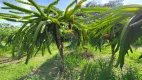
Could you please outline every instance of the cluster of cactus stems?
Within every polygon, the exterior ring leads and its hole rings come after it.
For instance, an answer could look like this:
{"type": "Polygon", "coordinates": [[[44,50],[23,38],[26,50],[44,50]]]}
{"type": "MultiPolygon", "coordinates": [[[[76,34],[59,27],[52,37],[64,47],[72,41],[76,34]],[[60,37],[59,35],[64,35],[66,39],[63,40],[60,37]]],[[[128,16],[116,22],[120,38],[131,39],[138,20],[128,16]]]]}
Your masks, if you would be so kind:
{"type": "Polygon", "coordinates": [[[17,2],[28,5],[33,6],[38,10],[36,11],[30,10],[14,5],[7,2],[2,2],[7,6],[1,8],[4,9],[9,10],[10,13],[0,13],[0,18],[3,19],[10,21],[17,22],[22,22],[23,24],[23,26],[18,30],[16,34],[11,37],[12,42],[13,44],[12,56],[14,57],[15,55],[14,53],[16,48],[20,48],[20,52],[18,55],[18,57],[20,57],[26,53],[27,54],[27,58],[25,63],[27,64],[29,60],[32,56],[35,56],[41,49],[43,56],[46,48],[51,55],[50,44],[53,40],[55,41],[61,57],[61,70],[59,71],[63,72],[64,59],[63,52],[63,40],[62,38],[64,33],[68,32],[71,29],[69,28],[67,29],[63,26],[67,26],[68,28],[68,23],[71,23],[71,28],[74,24],[74,15],[80,8],[82,3],[86,1],[84,0],[82,0],[77,3],[78,2],[74,1],[68,6],[64,12],[59,10],[57,11],[56,12],[57,8],[53,6],[56,5],[59,1],[60,0],[56,0],[47,6],[42,6],[37,4],[32,0],[28,0],[28,2],[25,2],[21,0],[16,0],[17,2]],[[68,10],[75,4],[76,4],[72,10],[68,10]],[[21,16],[21,14],[24,14],[24,16],[21,16]],[[54,15],[49,15],[52,14],[54,15]],[[62,32],[61,30],[62,28],[62,32]]]}

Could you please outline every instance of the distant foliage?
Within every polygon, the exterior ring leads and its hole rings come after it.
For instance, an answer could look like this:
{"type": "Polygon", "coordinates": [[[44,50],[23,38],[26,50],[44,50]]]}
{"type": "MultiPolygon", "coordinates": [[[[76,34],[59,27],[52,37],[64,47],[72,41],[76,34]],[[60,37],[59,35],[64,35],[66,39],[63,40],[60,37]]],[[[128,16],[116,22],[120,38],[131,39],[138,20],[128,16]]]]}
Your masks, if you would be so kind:
{"type": "Polygon", "coordinates": [[[123,1],[125,0],[110,0],[109,2],[102,4],[96,4],[98,3],[94,1],[96,0],[92,0],[90,1],[87,3],[85,3],[87,4],[82,7],[110,7],[111,8],[121,6],[123,5],[123,1]]]}
{"type": "Polygon", "coordinates": [[[3,23],[1,23],[0,26],[0,45],[2,45],[2,42],[6,42],[8,37],[9,36],[13,34],[18,28],[18,26],[14,26],[9,24],[3,23]]]}
{"type": "Polygon", "coordinates": [[[113,0],[109,1],[109,2],[102,5],[102,6],[107,7],[115,7],[122,6],[123,5],[123,1],[125,0],[113,0]]]}

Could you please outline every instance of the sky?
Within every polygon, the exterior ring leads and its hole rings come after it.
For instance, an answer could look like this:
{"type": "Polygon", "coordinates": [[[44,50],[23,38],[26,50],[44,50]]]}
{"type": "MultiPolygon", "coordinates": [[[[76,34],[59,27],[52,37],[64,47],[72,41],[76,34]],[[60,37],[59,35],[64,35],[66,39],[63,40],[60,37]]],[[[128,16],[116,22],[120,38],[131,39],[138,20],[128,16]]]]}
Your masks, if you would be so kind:
{"type": "MultiPolygon", "coordinates": [[[[74,0],[60,0],[58,4],[56,6],[62,10],[64,10],[69,4],[70,3],[74,0]]],[[[31,9],[30,6],[26,5],[23,5],[18,3],[17,4],[15,0],[0,0],[0,7],[4,6],[2,2],[4,1],[9,2],[16,5],[29,9],[31,9]]],[[[33,0],[38,4],[46,6],[55,0],[33,0]]],[[[124,0],[124,4],[142,4],[142,0],[124,0]]],[[[89,1],[94,1],[100,4],[103,4],[109,2],[107,1],[112,1],[110,0],[88,0],[84,3],[87,3],[89,1]]],[[[0,9],[0,12],[2,12],[4,11],[0,9]]],[[[24,0],[22,1],[26,1],[28,0],[24,0]]]]}
{"type": "MultiPolygon", "coordinates": [[[[34,9],[30,7],[30,6],[17,3],[15,0],[0,0],[0,7],[3,7],[4,6],[3,1],[9,2],[15,5],[28,9],[31,9],[29,10],[34,9]]],[[[60,0],[58,4],[55,6],[57,7],[62,10],[63,10],[74,0],[60,0]]],[[[34,0],[36,3],[41,5],[48,6],[48,4],[52,3],[54,0],[34,0]]],[[[142,4],[142,0],[124,0],[124,3],[125,5],[130,4],[142,4]]],[[[98,3],[99,4],[103,4],[108,2],[109,1],[113,1],[111,0],[87,0],[84,4],[88,2],[89,1],[94,1],[98,3]]],[[[3,13],[8,12],[8,11],[0,9],[0,13],[3,13]]],[[[0,21],[1,22],[8,22],[6,21],[0,21]]],[[[22,1],[26,1],[28,0],[24,0],[22,1]]]]}
{"type": "MultiPolygon", "coordinates": [[[[124,2],[124,5],[131,4],[142,4],[142,0],[124,0],[123,4],[124,2]]],[[[106,3],[107,2],[111,0],[100,0],[102,4],[106,3]]]]}

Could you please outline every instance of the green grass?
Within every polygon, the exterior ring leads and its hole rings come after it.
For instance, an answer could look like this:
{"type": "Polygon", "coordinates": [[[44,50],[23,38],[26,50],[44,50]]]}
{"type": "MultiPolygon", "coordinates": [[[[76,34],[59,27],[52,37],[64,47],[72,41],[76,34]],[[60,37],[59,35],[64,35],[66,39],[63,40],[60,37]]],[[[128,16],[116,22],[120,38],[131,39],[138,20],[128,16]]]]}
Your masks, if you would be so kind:
{"type": "MultiPolygon", "coordinates": [[[[88,53],[94,55],[94,61],[91,57],[88,61],[88,58],[82,56],[85,54],[85,50],[80,47],[67,48],[63,49],[65,50],[65,55],[64,59],[65,63],[65,70],[64,75],[59,75],[59,64],[60,60],[57,48],[54,46],[52,46],[52,55],[46,54],[44,55],[46,56],[41,56],[41,54],[39,54],[35,57],[31,58],[27,66],[24,64],[25,60],[26,59],[18,60],[18,62],[12,63],[0,64],[0,74],[1,72],[0,79],[3,80],[14,80],[18,79],[23,80],[23,79],[30,80],[141,80],[142,78],[142,68],[141,70],[142,64],[142,60],[139,61],[139,64],[137,58],[138,60],[139,55],[141,55],[141,49],[139,49],[128,55],[126,55],[125,62],[124,66],[122,70],[119,68],[115,68],[115,67],[111,70],[110,74],[108,74],[107,69],[107,67],[109,63],[109,59],[111,55],[110,51],[110,47],[103,47],[102,52],[96,51],[95,48],[88,44],[88,49],[89,47],[88,53]]],[[[6,52],[5,50],[3,55],[10,56],[10,52],[8,49],[6,52]]],[[[117,52],[116,56],[116,60],[117,60],[118,54],[117,52]]],[[[117,62],[115,61],[114,60],[115,63],[114,64],[117,62]]]]}
{"type": "MultiPolygon", "coordinates": [[[[1,75],[0,76],[0,80],[14,80],[19,79],[21,78],[22,80],[22,77],[29,75],[32,71],[37,69],[45,62],[49,60],[59,52],[56,50],[54,50],[52,55],[49,55],[48,53],[43,56],[40,55],[42,54],[39,54],[35,57],[31,58],[28,64],[26,66],[25,62],[25,58],[21,60],[16,60],[8,63],[0,64],[0,71],[1,75]]],[[[7,57],[11,55],[10,52],[11,51],[6,51],[8,52],[3,53],[3,56],[7,57]]]]}
{"type": "Polygon", "coordinates": [[[12,46],[3,46],[1,47],[0,48],[0,56],[7,57],[11,57],[12,53],[11,55],[12,50],[12,46]]]}
{"type": "Polygon", "coordinates": [[[20,62],[16,64],[17,63],[9,64],[0,65],[0,71],[1,75],[0,76],[1,80],[13,80],[18,79],[26,75],[32,71],[30,70],[36,69],[41,65],[48,59],[49,59],[54,55],[47,56],[47,55],[43,57],[42,56],[33,58],[34,59],[31,59],[28,65],[24,64],[25,61],[20,61],[20,62]]]}

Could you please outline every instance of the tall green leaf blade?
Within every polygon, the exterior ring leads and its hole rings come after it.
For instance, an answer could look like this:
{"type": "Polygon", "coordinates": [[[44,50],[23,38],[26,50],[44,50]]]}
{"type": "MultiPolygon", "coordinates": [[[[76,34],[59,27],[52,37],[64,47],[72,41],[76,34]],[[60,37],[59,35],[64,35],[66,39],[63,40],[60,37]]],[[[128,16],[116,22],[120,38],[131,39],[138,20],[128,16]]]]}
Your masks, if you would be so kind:
{"type": "Polygon", "coordinates": [[[36,3],[32,0],[28,0],[30,3],[31,1],[31,5],[32,3],[41,14],[42,16],[40,17],[46,17],[46,15],[44,13],[36,3]]]}
{"type": "Polygon", "coordinates": [[[34,44],[37,39],[37,36],[40,32],[41,29],[44,23],[45,25],[46,21],[41,21],[38,25],[34,34],[33,39],[34,44]]]}
{"type": "Polygon", "coordinates": [[[18,6],[16,6],[12,4],[5,2],[3,2],[4,4],[13,9],[15,9],[22,12],[28,13],[32,13],[38,16],[40,16],[40,14],[34,11],[22,8],[18,6]]]}
{"type": "Polygon", "coordinates": [[[130,24],[134,23],[135,20],[141,16],[142,11],[140,11],[136,14],[138,15],[133,16],[126,24],[123,29],[121,33],[120,42],[120,48],[118,60],[116,66],[118,66],[120,64],[121,69],[123,67],[125,54],[127,53],[129,48],[130,48],[131,41],[129,37],[132,35],[130,34],[129,34],[131,29],[130,24]]]}
{"type": "Polygon", "coordinates": [[[75,3],[75,1],[72,2],[72,3],[68,5],[65,11],[64,16],[66,18],[70,7],[72,7],[75,3]]]}
{"type": "Polygon", "coordinates": [[[52,6],[57,4],[59,0],[55,0],[55,1],[48,5],[47,9],[46,7],[47,15],[48,17],[50,10],[50,9],[52,6]]]}

